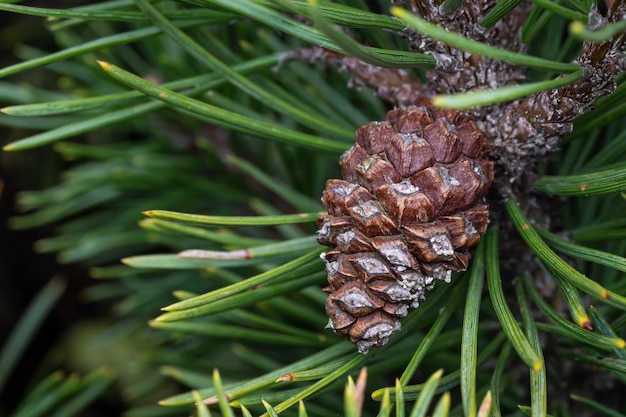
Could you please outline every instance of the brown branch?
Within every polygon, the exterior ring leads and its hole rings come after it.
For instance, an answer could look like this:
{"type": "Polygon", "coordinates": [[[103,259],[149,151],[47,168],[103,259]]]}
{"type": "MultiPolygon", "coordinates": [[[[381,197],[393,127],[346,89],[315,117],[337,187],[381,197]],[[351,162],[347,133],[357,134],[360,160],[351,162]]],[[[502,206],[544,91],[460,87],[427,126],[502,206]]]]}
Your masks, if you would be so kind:
{"type": "MultiPolygon", "coordinates": [[[[585,70],[585,79],[561,88],[533,95],[523,100],[472,110],[479,126],[489,138],[493,146],[492,156],[498,163],[502,172],[498,188],[505,191],[526,171],[528,164],[537,161],[539,157],[557,149],[560,138],[572,130],[573,120],[579,115],[593,108],[598,99],[615,91],[615,77],[626,68],[624,53],[625,33],[621,33],[602,43],[585,42],[578,61],[585,70]]],[[[520,66],[466,53],[414,32],[408,32],[413,50],[426,53],[446,54],[457,64],[452,71],[433,70],[428,73],[430,83],[424,88],[427,95],[500,87],[521,82],[524,78],[524,69],[520,66]]],[[[450,15],[443,15],[438,0],[408,0],[413,12],[430,21],[466,37],[483,43],[522,53],[526,48],[521,42],[520,29],[530,9],[530,2],[522,2],[491,29],[482,28],[479,23],[494,4],[492,0],[474,0],[466,3],[450,15]]],[[[621,19],[626,13],[625,0],[614,0],[610,4],[606,18],[594,10],[589,16],[590,28],[596,28],[621,19]]]]}
{"type": "Polygon", "coordinates": [[[350,86],[360,88],[371,88],[382,99],[397,107],[405,107],[412,104],[416,99],[422,95],[424,86],[413,74],[411,70],[379,67],[364,62],[356,58],[318,47],[312,47],[297,51],[299,58],[311,63],[321,61],[331,63],[341,70],[347,72],[351,75],[350,86]]]}
{"type": "MultiPolygon", "coordinates": [[[[586,111],[593,109],[598,99],[613,92],[616,87],[615,80],[618,74],[626,69],[624,49],[626,33],[621,32],[605,42],[597,43],[585,41],[578,60],[585,72],[584,79],[561,88],[536,94],[522,101],[517,101],[504,106],[491,109],[489,122],[493,125],[492,137],[494,148],[494,155],[512,178],[517,178],[525,171],[527,164],[539,156],[555,150],[561,137],[572,130],[574,119],[586,111]]],[[[589,20],[596,28],[620,19],[626,11],[625,0],[615,0],[606,18],[602,16],[596,11],[592,12],[589,20]]]]}
{"type": "MultiPolygon", "coordinates": [[[[593,108],[598,98],[614,92],[616,75],[626,69],[624,54],[625,33],[619,33],[609,40],[599,43],[585,42],[578,61],[585,70],[585,79],[565,87],[536,94],[523,100],[471,110],[478,125],[488,137],[493,147],[492,157],[497,161],[503,174],[500,189],[507,188],[526,172],[528,164],[537,161],[542,156],[557,149],[560,138],[572,130],[573,120],[579,115],[593,108]]],[[[351,85],[372,88],[381,99],[403,108],[413,103],[420,96],[431,97],[436,94],[500,87],[519,83],[525,79],[524,67],[464,52],[407,29],[411,50],[441,55],[453,62],[452,68],[430,70],[427,75],[429,82],[423,84],[407,70],[376,67],[349,56],[315,47],[298,51],[298,58],[311,62],[326,61],[352,74],[351,85]]],[[[448,15],[442,13],[439,0],[406,0],[415,14],[470,39],[501,48],[523,53],[527,47],[521,42],[521,28],[532,6],[531,2],[523,2],[490,28],[481,27],[480,21],[495,4],[495,0],[472,0],[448,15]]],[[[590,27],[595,28],[620,20],[626,13],[625,0],[608,1],[607,17],[601,16],[595,9],[589,16],[590,27]]]]}

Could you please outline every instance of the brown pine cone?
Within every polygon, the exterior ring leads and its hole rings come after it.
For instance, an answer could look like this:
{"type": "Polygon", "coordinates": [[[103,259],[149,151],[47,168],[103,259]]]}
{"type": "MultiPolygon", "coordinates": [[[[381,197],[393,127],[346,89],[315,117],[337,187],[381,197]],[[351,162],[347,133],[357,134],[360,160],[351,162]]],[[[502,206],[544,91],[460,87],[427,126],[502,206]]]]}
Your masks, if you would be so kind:
{"type": "Polygon", "coordinates": [[[419,98],[413,106],[388,112],[383,121],[370,123],[357,130],[353,147],[339,158],[344,180],[328,179],[322,200],[329,213],[318,218],[318,242],[331,247],[323,256],[328,274],[326,313],[329,317],[329,327],[349,338],[363,354],[372,347],[385,345],[390,334],[400,329],[400,320],[407,315],[409,307],[417,307],[436,280],[450,281],[452,272],[466,270],[470,259],[469,248],[477,243],[487,227],[489,213],[484,196],[493,179],[493,163],[486,158],[489,148],[488,142],[471,117],[458,112],[434,108],[428,99],[419,98]]]}

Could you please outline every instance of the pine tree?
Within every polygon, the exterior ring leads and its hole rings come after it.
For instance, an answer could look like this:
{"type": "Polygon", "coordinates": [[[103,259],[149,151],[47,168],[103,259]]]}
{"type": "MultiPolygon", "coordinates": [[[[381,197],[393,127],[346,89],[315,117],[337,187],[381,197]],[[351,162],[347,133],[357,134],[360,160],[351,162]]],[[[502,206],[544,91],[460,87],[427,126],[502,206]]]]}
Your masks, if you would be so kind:
{"type": "MultiPolygon", "coordinates": [[[[59,233],[36,243],[36,249],[88,268],[95,282],[86,295],[91,301],[114,301],[111,328],[98,341],[100,348],[128,342],[144,359],[131,365],[141,380],[120,380],[131,416],[207,414],[215,403],[222,414],[261,415],[337,415],[391,415],[442,415],[512,415],[519,409],[530,415],[616,415],[623,413],[625,276],[626,175],[624,57],[626,2],[619,0],[598,4],[584,0],[520,2],[428,2],[261,0],[126,1],[115,0],[61,10],[0,3],[0,11],[44,16],[59,51],[45,52],[19,44],[15,51],[19,62],[1,69],[4,123],[23,136],[3,147],[8,154],[50,144],[70,164],[54,186],[21,194],[17,202],[24,213],[9,220],[16,230],[55,224],[59,233]]],[[[110,383],[110,376],[98,374],[74,394],[101,393],[110,383]]],[[[29,396],[15,415],[27,415],[42,399],[29,396]]],[[[60,412],[61,402],[46,410],[60,412]]]]}

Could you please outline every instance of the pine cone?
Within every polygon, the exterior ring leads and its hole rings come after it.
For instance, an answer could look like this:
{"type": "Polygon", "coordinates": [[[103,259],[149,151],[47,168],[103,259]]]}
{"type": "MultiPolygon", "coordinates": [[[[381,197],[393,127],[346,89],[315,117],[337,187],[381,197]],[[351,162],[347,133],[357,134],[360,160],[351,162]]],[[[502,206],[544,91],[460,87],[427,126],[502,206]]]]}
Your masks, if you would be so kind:
{"type": "Polygon", "coordinates": [[[339,158],[344,180],[328,179],[322,200],[329,213],[318,218],[318,242],[331,247],[323,256],[328,274],[326,313],[329,317],[329,327],[349,338],[363,354],[372,347],[385,345],[390,334],[400,329],[400,322],[410,307],[416,308],[437,279],[450,282],[452,272],[466,269],[470,259],[469,248],[476,244],[487,227],[489,213],[484,196],[493,179],[493,163],[485,158],[489,148],[486,138],[473,122],[473,118],[457,112],[434,108],[429,100],[421,98],[405,110],[397,109],[390,111],[382,122],[372,122],[357,130],[353,147],[339,158]]]}

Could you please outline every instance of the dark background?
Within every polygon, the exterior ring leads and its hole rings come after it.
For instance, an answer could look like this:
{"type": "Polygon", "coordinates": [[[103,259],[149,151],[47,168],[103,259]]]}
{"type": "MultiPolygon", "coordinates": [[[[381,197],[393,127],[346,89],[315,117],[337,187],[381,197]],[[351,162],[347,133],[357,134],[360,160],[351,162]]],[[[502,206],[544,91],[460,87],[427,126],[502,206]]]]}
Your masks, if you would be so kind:
{"type": "MultiPolygon", "coordinates": [[[[59,355],[51,355],[50,350],[63,336],[65,331],[80,321],[106,314],[106,306],[99,306],[81,301],[81,293],[91,282],[84,267],[80,265],[62,265],[57,262],[54,255],[37,253],[32,246],[37,240],[54,234],[54,225],[30,230],[12,230],[7,222],[11,217],[20,214],[16,201],[20,192],[26,190],[39,190],[57,182],[65,164],[49,146],[25,151],[12,152],[0,151],[0,348],[4,345],[15,325],[37,293],[53,278],[66,282],[65,291],[37,332],[0,395],[0,416],[15,409],[28,390],[44,377],[61,368],[70,374],[73,369],[66,369],[59,355]]],[[[51,52],[55,50],[55,44],[43,25],[45,19],[0,12],[0,68],[19,62],[14,49],[21,44],[27,44],[51,52]]],[[[56,80],[50,78],[50,72],[35,69],[1,79],[2,83],[26,83],[54,88],[56,80]]],[[[4,145],[36,132],[20,128],[8,128],[0,122],[0,146],[4,145]]],[[[106,402],[99,401],[90,408],[89,415],[115,415],[119,405],[117,399],[110,399],[106,402]]],[[[49,1],[25,2],[29,6],[50,7],[49,1]]],[[[55,2],[54,7],[77,6],[82,2],[62,2],[55,2]]],[[[0,108],[8,104],[7,98],[0,97],[0,108]]]]}

